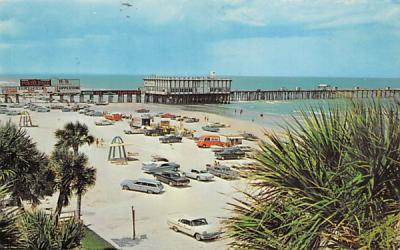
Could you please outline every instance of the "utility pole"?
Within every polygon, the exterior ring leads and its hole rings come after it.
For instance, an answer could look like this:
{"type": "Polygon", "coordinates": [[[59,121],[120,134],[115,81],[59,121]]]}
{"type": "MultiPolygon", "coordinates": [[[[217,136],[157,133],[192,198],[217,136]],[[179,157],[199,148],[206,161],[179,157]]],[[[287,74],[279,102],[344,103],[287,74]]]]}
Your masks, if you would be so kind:
{"type": "Polygon", "coordinates": [[[135,240],[136,233],[135,230],[135,213],[134,206],[131,207],[132,213],[132,222],[133,236],[133,240],[135,240]]]}

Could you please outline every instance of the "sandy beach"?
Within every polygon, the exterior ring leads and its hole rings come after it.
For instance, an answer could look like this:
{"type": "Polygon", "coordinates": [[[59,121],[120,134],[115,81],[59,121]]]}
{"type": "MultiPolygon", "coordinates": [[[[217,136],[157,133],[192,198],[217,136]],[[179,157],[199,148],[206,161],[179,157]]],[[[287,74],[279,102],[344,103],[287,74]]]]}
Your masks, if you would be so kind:
{"type": "MultiPolygon", "coordinates": [[[[237,193],[237,188],[246,189],[246,182],[242,179],[230,181],[217,178],[213,181],[208,183],[191,180],[190,185],[184,188],[171,187],[165,184],[165,192],[158,195],[129,191],[123,191],[120,186],[120,182],[125,179],[150,178],[154,177],[141,171],[142,162],[151,160],[152,155],[160,155],[181,165],[181,171],[188,171],[192,168],[205,169],[205,165],[215,162],[214,153],[209,149],[199,149],[193,141],[184,137],[182,143],[174,144],[160,144],[158,138],[141,135],[126,135],[122,131],[129,128],[128,120],[117,122],[113,125],[101,127],[95,126],[94,122],[103,119],[99,117],[92,117],[83,115],[76,112],[62,112],[58,109],[47,113],[30,112],[34,123],[39,126],[26,129],[41,151],[50,154],[56,141],[54,135],[55,130],[70,121],[79,121],[88,125],[91,134],[99,138],[103,138],[105,142],[104,147],[84,146],[80,150],[88,155],[90,164],[97,169],[97,180],[95,186],[89,190],[83,198],[82,211],[84,223],[109,242],[119,249],[226,249],[228,240],[220,240],[200,242],[191,237],[181,233],[176,233],[167,226],[166,222],[169,217],[179,215],[189,215],[205,217],[212,222],[218,224],[221,217],[228,216],[227,204],[237,193]],[[121,136],[126,144],[127,151],[138,153],[137,161],[132,161],[127,165],[119,165],[111,164],[107,159],[109,144],[115,136],[121,136]],[[136,213],[136,240],[132,240],[132,220],[131,209],[133,205],[136,213]]],[[[199,118],[201,122],[189,124],[183,123],[185,127],[199,131],[196,135],[202,134],[201,126],[205,124],[204,117],[208,117],[210,121],[230,124],[228,128],[221,129],[221,134],[236,134],[240,131],[252,132],[258,135],[262,135],[262,128],[251,123],[211,114],[183,111],[176,107],[170,106],[135,104],[111,104],[107,106],[92,106],[93,109],[125,113],[140,117],[134,110],[145,107],[150,109],[152,113],[167,112],[199,118]]],[[[50,209],[54,209],[58,193],[43,201],[40,207],[50,209]]],[[[18,124],[19,116],[12,116],[0,115],[1,122],[10,119],[18,124]]],[[[76,204],[74,196],[69,207],[64,207],[64,211],[71,211],[75,209],[76,204]]],[[[257,147],[256,142],[242,141],[246,145],[257,147]]],[[[236,164],[246,160],[224,161],[236,164]]]]}

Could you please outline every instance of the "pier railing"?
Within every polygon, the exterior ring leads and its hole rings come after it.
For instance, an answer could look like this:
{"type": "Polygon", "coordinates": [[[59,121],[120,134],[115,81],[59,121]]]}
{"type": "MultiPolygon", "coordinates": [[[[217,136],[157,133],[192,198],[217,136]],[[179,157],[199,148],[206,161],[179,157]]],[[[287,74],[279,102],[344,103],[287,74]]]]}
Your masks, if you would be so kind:
{"type": "Polygon", "coordinates": [[[254,101],[265,100],[269,101],[280,100],[313,99],[325,99],[348,98],[396,98],[400,97],[400,89],[340,89],[296,90],[267,90],[245,91],[231,91],[230,100],[231,102],[250,101],[254,101]]]}

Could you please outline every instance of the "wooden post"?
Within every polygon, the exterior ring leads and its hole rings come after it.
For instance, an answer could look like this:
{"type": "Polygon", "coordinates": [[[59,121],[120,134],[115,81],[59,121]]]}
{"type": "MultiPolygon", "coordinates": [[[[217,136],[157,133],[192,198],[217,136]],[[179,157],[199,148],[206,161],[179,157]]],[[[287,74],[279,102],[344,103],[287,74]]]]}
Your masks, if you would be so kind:
{"type": "Polygon", "coordinates": [[[135,240],[136,233],[135,230],[135,213],[134,206],[131,207],[132,211],[132,222],[133,236],[133,240],[135,240]]]}

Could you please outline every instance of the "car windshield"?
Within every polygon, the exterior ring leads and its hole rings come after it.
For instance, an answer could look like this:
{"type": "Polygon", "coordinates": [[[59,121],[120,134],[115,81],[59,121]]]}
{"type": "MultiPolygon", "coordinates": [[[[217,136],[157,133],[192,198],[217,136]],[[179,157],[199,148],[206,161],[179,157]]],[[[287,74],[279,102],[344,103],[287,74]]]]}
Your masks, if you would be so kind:
{"type": "Polygon", "coordinates": [[[199,218],[201,219],[196,219],[191,221],[191,225],[194,226],[199,226],[206,225],[208,224],[205,218],[199,218]]]}
{"type": "Polygon", "coordinates": [[[201,170],[200,173],[209,173],[205,170],[201,170]]]}

